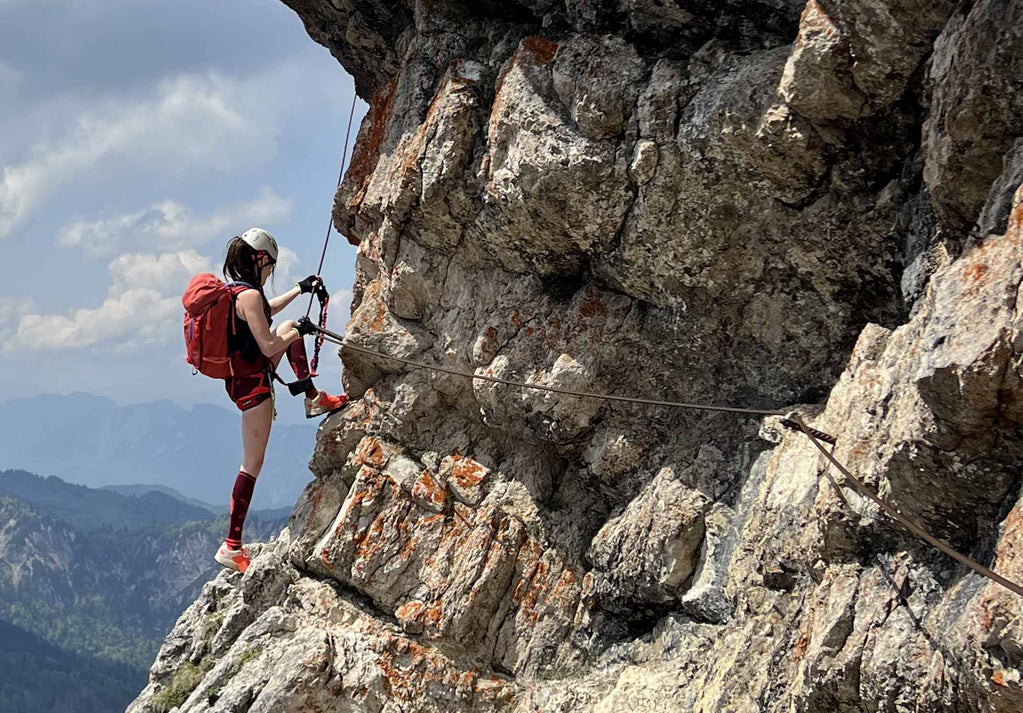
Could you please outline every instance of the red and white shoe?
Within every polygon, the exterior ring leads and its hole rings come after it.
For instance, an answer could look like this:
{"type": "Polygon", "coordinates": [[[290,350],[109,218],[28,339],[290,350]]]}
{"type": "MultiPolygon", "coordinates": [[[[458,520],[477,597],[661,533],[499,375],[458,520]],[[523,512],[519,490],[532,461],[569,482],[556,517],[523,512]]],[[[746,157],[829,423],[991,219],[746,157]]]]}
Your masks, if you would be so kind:
{"type": "Polygon", "coordinates": [[[320,390],[317,396],[311,398],[306,397],[304,401],[306,418],[313,418],[338,411],[346,405],[349,401],[349,397],[345,394],[334,396],[320,390]]]}
{"type": "Polygon", "coordinates": [[[215,560],[224,567],[242,573],[246,571],[250,563],[250,559],[247,554],[244,547],[234,550],[228,548],[226,543],[222,543],[215,556],[215,560]]]}

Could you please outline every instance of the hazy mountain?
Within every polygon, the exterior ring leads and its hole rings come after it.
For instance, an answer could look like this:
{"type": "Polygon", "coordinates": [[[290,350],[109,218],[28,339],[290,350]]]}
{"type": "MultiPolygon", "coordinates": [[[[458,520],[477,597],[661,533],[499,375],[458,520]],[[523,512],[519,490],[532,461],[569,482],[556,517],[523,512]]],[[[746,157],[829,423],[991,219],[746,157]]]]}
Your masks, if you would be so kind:
{"type": "MultiPolygon", "coordinates": [[[[119,485],[104,485],[101,489],[129,496],[140,496],[149,492],[160,492],[186,503],[215,512],[220,511],[220,507],[194,498],[189,498],[175,489],[165,485],[153,484],[134,483],[119,485]]],[[[227,511],[226,504],[222,510],[227,511]]]]}
{"type": "MultiPolygon", "coordinates": [[[[167,400],[121,407],[109,399],[78,393],[65,396],[46,395],[0,403],[0,468],[15,468],[43,474],[57,474],[65,480],[92,487],[148,483],[171,487],[183,496],[226,507],[241,457],[239,412],[209,405],[196,405],[190,411],[167,400]]],[[[254,508],[290,507],[311,477],[306,466],[315,440],[315,422],[298,425],[275,424],[263,469],[253,498],[254,508]]]]}
{"type": "Polygon", "coordinates": [[[125,495],[103,489],[99,490],[68,483],[55,476],[44,478],[19,470],[0,471],[0,493],[6,493],[80,529],[90,530],[104,527],[133,529],[154,524],[166,524],[213,519],[214,513],[209,509],[192,505],[157,490],[143,491],[138,495],[125,495]]]}
{"type": "MultiPolygon", "coordinates": [[[[205,583],[221,569],[211,558],[226,532],[227,519],[152,490],[136,497],[69,484],[55,477],[43,478],[19,471],[0,472],[0,619],[18,628],[0,627],[0,674],[0,701],[30,700],[34,702],[11,710],[44,710],[43,703],[52,699],[61,711],[119,710],[145,685],[147,668],[172,624],[205,583]],[[66,678],[82,691],[81,705],[71,708],[58,703],[42,682],[66,678]],[[41,639],[19,653],[17,647],[25,634],[41,639]],[[32,676],[24,666],[37,666],[41,679],[32,676]],[[102,704],[115,694],[120,706],[102,704]]],[[[267,520],[252,511],[246,524],[246,541],[268,540],[286,526],[286,519],[267,520]]]]}
{"type": "Polygon", "coordinates": [[[38,636],[6,622],[0,621],[0,698],[4,705],[4,710],[21,713],[43,713],[123,710],[125,705],[139,690],[139,671],[122,665],[112,664],[90,657],[73,654],[47,643],[38,636]]]}

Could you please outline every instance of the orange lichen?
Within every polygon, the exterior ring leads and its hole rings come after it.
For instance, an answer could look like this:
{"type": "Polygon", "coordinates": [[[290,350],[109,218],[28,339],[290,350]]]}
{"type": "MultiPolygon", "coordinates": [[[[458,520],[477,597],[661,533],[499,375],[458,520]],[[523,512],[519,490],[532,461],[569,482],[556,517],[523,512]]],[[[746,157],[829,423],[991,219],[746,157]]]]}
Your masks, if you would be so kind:
{"type": "Polygon", "coordinates": [[[398,76],[380,87],[371,99],[369,109],[352,154],[344,183],[359,187],[352,192],[363,194],[376,164],[391,117],[394,93],[397,86],[398,76]]]}
{"type": "Polygon", "coordinates": [[[584,318],[601,315],[606,315],[607,311],[606,304],[598,299],[595,295],[591,295],[580,305],[579,312],[580,316],[584,318]]]}
{"type": "Polygon", "coordinates": [[[470,459],[459,460],[453,467],[451,472],[451,476],[459,487],[467,489],[478,485],[484,478],[486,473],[486,469],[478,463],[470,459]]]}
{"type": "Polygon", "coordinates": [[[792,658],[794,662],[798,662],[804,659],[810,640],[809,632],[803,630],[793,647],[793,654],[792,658]]]}
{"type": "Polygon", "coordinates": [[[328,568],[334,568],[334,563],[329,551],[327,547],[322,547],[320,554],[320,560],[322,564],[328,568]]]}
{"type": "Polygon", "coordinates": [[[376,468],[380,468],[384,467],[389,459],[389,454],[385,449],[384,445],[377,437],[368,437],[362,440],[356,450],[354,460],[355,464],[366,465],[376,468]]]}
{"type": "Polygon", "coordinates": [[[394,615],[399,621],[407,623],[415,622],[422,614],[425,609],[425,605],[421,602],[414,600],[410,600],[397,608],[394,615]]]}
{"type": "Polygon", "coordinates": [[[356,547],[355,556],[358,559],[368,559],[373,557],[377,553],[380,548],[384,526],[383,517],[378,516],[359,540],[356,547]]]}
{"type": "Polygon", "coordinates": [[[553,60],[558,50],[558,44],[546,38],[537,36],[530,36],[523,39],[521,43],[521,48],[532,55],[537,65],[541,66],[545,66],[553,60]]]}
{"type": "Polygon", "coordinates": [[[442,617],[444,608],[442,600],[439,599],[432,601],[422,614],[422,622],[425,627],[437,632],[442,617]]]}
{"type": "Polygon", "coordinates": [[[373,319],[368,329],[373,332],[381,332],[385,331],[387,316],[387,311],[383,301],[378,301],[376,304],[376,308],[373,319]]]}
{"type": "Polygon", "coordinates": [[[412,488],[412,494],[414,498],[417,498],[430,504],[441,507],[445,506],[447,501],[447,493],[437,481],[429,470],[424,470],[417,479],[412,488]]]}
{"type": "Polygon", "coordinates": [[[964,276],[969,281],[975,283],[980,281],[988,271],[988,267],[984,264],[975,264],[967,269],[964,276]]]}

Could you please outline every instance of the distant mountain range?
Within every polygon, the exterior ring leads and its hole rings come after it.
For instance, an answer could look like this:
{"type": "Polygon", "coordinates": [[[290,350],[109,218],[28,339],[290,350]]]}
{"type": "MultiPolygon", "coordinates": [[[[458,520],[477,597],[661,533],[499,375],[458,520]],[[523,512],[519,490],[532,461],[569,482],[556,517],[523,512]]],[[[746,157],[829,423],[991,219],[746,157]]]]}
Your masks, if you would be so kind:
{"type": "MultiPolygon", "coordinates": [[[[241,458],[240,414],[213,405],[197,405],[189,410],[167,400],[122,407],[108,399],[84,393],[77,393],[65,396],[46,395],[0,403],[0,468],[15,468],[41,474],[52,474],[70,482],[93,487],[146,484],[166,487],[189,498],[226,508],[241,458]]],[[[290,508],[311,476],[306,466],[315,442],[316,424],[312,421],[299,425],[275,424],[264,466],[254,495],[253,506],[261,508],[290,508]]]]}
{"type": "MultiPolygon", "coordinates": [[[[226,533],[227,518],[155,490],[133,496],[70,484],[55,477],[42,478],[22,471],[4,471],[0,473],[0,702],[19,701],[13,709],[25,713],[58,710],[74,713],[121,710],[146,683],[147,670],[172,623],[220,568],[211,557],[226,533]],[[62,686],[78,692],[73,706],[58,694],[62,686]]],[[[245,541],[267,541],[286,526],[286,518],[254,510],[246,522],[245,541]]]]}
{"type": "Polygon", "coordinates": [[[138,672],[127,666],[114,664],[71,653],[50,644],[34,634],[0,620],[0,699],[4,704],[4,710],[18,713],[88,711],[119,711],[139,691],[138,672]]]}

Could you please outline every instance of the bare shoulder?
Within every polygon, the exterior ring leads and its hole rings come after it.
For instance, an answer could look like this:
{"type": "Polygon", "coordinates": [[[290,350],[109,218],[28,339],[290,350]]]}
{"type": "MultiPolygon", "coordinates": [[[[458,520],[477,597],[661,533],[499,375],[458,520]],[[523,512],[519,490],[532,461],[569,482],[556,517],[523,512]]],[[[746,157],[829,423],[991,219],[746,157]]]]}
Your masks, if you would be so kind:
{"type": "Polygon", "coordinates": [[[249,316],[262,313],[262,300],[258,290],[252,289],[241,291],[236,297],[236,308],[240,316],[247,321],[249,316]]]}

